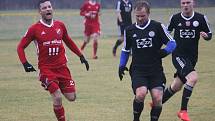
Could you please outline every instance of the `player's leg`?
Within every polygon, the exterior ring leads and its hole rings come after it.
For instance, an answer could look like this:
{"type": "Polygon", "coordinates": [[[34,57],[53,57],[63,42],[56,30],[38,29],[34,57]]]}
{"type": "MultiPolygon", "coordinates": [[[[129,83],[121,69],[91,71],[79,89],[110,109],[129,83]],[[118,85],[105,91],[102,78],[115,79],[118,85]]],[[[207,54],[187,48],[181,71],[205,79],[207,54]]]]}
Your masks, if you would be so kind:
{"type": "Polygon", "coordinates": [[[55,114],[58,121],[65,121],[65,115],[64,108],[62,104],[62,94],[60,89],[58,85],[55,81],[50,81],[46,80],[48,81],[43,81],[42,84],[45,89],[49,91],[51,96],[52,96],[53,104],[53,109],[55,114]]]}
{"type": "Polygon", "coordinates": [[[151,93],[153,104],[150,114],[151,118],[151,121],[158,121],[159,118],[162,110],[162,101],[163,91],[163,87],[156,87],[152,89],[151,89],[150,93],[151,91],[151,93]]]}
{"type": "Polygon", "coordinates": [[[81,50],[83,51],[86,46],[89,42],[90,41],[90,37],[91,33],[89,32],[91,32],[91,28],[90,25],[85,24],[84,36],[84,40],[81,46],[81,50]]]}
{"type": "Polygon", "coordinates": [[[94,33],[93,35],[92,33],[93,43],[93,59],[97,59],[98,58],[97,53],[98,43],[99,33],[94,33]]]}
{"type": "Polygon", "coordinates": [[[162,103],[163,91],[165,87],[166,82],[166,78],[163,72],[160,72],[160,74],[157,74],[150,77],[149,87],[151,96],[152,98],[153,105],[151,109],[150,115],[151,117],[151,121],[158,121],[159,118],[162,110],[162,103]]]}
{"type": "Polygon", "coordinates": [[[98,43],[98,39],[100,35],[100,25],[98,22],[96,25],[95,23],[92,27],[92,31],[91,32],[92,34],[91,35],[93,39],[93,59],[97,59],[98,58],[97,55],[98,43]]]}
{"type": "Polygon", "coordinates": [[[119,46],[123,43],[124,37],[124,31],[125,27],[123,26],[119,26],[120,33],[119,37],[116,42],[114,46],[112,52],[114,57],[115,55],[116,57],[116,53],[118,46],[119,46]]]}
{"type": "MultiPolygon", "coordinates": [[[[62,104],[62,94],[58,86],[58,89],[52,93],[50,91],[53,101],[53,109],[58,121],[66,121],[65,118],[65,113],[64,108],[62,104]]],[[[51,86],[49,87],[52,88],[50,87],[53,86],[55,89],[54,85],[49,85],[51,86]]],[[[55,86],[57,87],[57,83],[55,86]]],[[[50,90],[52,90],[50,89],[48,89],[50,90]]]]}
{"type": "Polygon", "coordinates": [[[133,110],[134,120],[132,121],[139,121],[140,116],[144,107],[144,103],[145,97],[147,94],[147,87],[143,86],[137,88],[135,93],[136,93],[135,97],[133,101],[133,110]]]}
{"type": "Polygon", "coordinates": [[[41,83],[41,84],[44,88],[44,89],[49,91],[50,95],[52,96],[53,104],[53,109],[55,114],[58,121],[65,121],[65,117],[64,108],[62,105],[62,94],[59,87],[58,83],[57,82],[59,81],[53,81],[56,80],[56,76],[53,72],[52,70],[45,68],[44,69],[40,69],[40,78],[39,76],[41,83]]]}
{"type": "Polygon", "coordinates": [[[90,36],[84,35],[84,40],[81,46],[81,50],[83,51],[88,43],[89,43],[90,40],[90,36]]]}
{"type": "Polygon", "coordinates": [[[184,83],[182,82],[178,76],[176,76],[170,86],[165,89],[164,92],[162,102],[163,104],[171,98],[176,92],[180,91],[184,83]]]}
{"type": "Polygon", "coordinates": [[[192,93],[192,91],[194,87],[197,82],[198,78],[198,75],[196,71],[193,71],[186,76],[187,82],[186,82],[183,90],[182,99],[181,110],[187,110],[187,106],[192,93]]]}
{"type": "Polygon", "coordinates": [[[134,72],[136,71],[131,68],[133,67],[131,67],[129,72],[130,72],[132,83],[132,88],[135,95],[135,97],[133,101],[133,119],[134,117],[133,121],[139,121],[139,119],[143,110],[144,106],[144,103],[145,97],[147,94],[148,90],[147,85],[148,87],[147,77],[146,79],[143,75],[142,77],[142,73],[134,72]]]}

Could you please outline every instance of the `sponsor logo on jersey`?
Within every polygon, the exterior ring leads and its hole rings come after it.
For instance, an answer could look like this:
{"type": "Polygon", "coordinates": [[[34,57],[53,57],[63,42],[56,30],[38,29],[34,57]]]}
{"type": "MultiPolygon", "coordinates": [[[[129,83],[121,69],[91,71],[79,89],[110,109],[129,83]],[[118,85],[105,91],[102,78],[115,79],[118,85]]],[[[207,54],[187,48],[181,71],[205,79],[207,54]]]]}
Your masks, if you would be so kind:
{"type": "Polygon", "coordinates": [[[143,39],[138,39],[136,40],[137,48],[143,48],[152,47],[152,38],[145,38],[143,39]]]}
{"type": "Polygon", "coordinates": [[[183,38],[195,38],[195,30],[185,29],[186,30],[181,29],[180,32],[180,37],[183,38]]]}
{"type": "Polygon", "coordinates": [[[199,26],[199,22],[198,21],[194,21],[193,24],[194,27],[198,27],[199,26]]]}
{"type": "Polygon", "coordinates": [[[180,24],[179,22],[178,26],[182,26],[181,22],[180,24]]]}
{"type": "Polygon", "coordinates": [[[43,46],[55,45],[59,45],[62,44],[62,40],[60,40],[54,39],[56,40],[48,41],[43,42],[43,46]]]}

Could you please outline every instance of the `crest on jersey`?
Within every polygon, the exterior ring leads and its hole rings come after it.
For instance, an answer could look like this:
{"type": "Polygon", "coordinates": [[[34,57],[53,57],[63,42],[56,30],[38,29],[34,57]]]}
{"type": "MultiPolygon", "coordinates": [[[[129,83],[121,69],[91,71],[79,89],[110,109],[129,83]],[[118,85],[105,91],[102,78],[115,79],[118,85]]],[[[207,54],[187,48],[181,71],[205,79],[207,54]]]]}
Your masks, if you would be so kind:
{"type": "Polygon", "coordinates": [[[155,36],[155,32],[154,31],[150,31],[149,34],[150,37],[154,37],[155,36]]]}
{"type": "Polygon", "coordinates": [[[61,30],[60,29],[56,29],[57,34],[61,35],[59,34],[61,34],[61,30]]]}
{"type": "Polygon", "coordinates": [[[199,26],[199,22],[198,21],[194,21],[193,24],[194,27],[198,27],[199,26]]]}
{"type": "Polygon", "coordinates": [[[186,26],[190,26],[191,25],[190,21],[186,21],[185,25],[186,23],[186,26]]]}
{"type": "Polygon", "coordinates": [[[143,48],[152,47],[152,38],[145,38],[143,39],[138,39],[136,40],[137,48],[143,48]]]}

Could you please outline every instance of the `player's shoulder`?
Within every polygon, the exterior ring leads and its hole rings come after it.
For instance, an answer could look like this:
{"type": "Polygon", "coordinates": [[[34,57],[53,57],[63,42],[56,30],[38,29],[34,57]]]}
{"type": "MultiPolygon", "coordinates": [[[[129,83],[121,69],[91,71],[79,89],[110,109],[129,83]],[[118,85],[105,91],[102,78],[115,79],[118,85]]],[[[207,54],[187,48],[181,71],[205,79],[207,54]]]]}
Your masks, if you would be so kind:
{"type": "Polygon", "coordinates": [[[181,12],[177,13],[171,15],[171,19],[179,19],[181,16],[181,12]]]}
{"type": "Polygon", "coordinates": [[[64,23],[62,21],[58,20],[54,20],[54,22],[53,20],[54,24],[63,25],[64,27],[64,23]]]}
{"type": "Polygon", "coordinates": [[[156,26],[160,26],[162,23],[158,21],[154,20],[150,20],[150,24],[156,26]]]}
{"type": "Polygon", "coordinates": [[[205,15],[201,13],[197,12],[194,12],[194,15],[197,17],[204,17],[205,15]]]}
{"type": "Polygon", "coordinates": [[[136,27],[136,23],[132,24],[126,27],[125,30],[128,31],[134,30],[136,27]]]}

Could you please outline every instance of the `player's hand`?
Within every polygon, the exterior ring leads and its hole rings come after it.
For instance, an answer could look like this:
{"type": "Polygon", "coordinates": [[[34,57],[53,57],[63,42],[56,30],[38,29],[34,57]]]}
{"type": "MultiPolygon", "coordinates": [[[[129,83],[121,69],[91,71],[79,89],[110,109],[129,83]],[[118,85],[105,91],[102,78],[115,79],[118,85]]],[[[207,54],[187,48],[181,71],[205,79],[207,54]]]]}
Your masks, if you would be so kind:
{"type": "Polygon", "coordinates": [[[167,56],[168,54],[166,50],[162,49],[161,48],[158,52],[160,58],[163,58],[167,56]]]}
{"type": "Polygon", "coordinates": [[[119,68],[118,72],[120,80],[120,82],[123,78],[123,75],[125,75],[124,71],[128,71],[128,68],[123,66],[119,67],[119,68]]]}
{"type": "Polygon", "coordinates": [[[202,31],[201,33],[200,31],[200,35],[205,39],[206,38],[208,38],[208,34],[207,33],[202,31]]]}
{"type": "Polygon", "coordinates": [[[25,72],[32,72],[37,71],[35,69],[30,63],[26,62],[22,64],[24,65],[23,66],[25,70],[25,72]]]}
{"type": "Polygon", "coordinates": [[[83,64],[84,63],[88,72],[89,69],[89,65],[88,62],[82,54],[80,57],[81,64],[82,63],[83,64]]]}
{"type": "Polygon", "coordinates": [[[90,17],[92,15],[90,14],[92,13],[89,12],[85,13],[85,15],[86,17],[90,17]]]}
{"type": "Polygon", "coordinates": [[[124,25],[123,21],[119,21],[119,25],[122,26],[124,25]]]}

